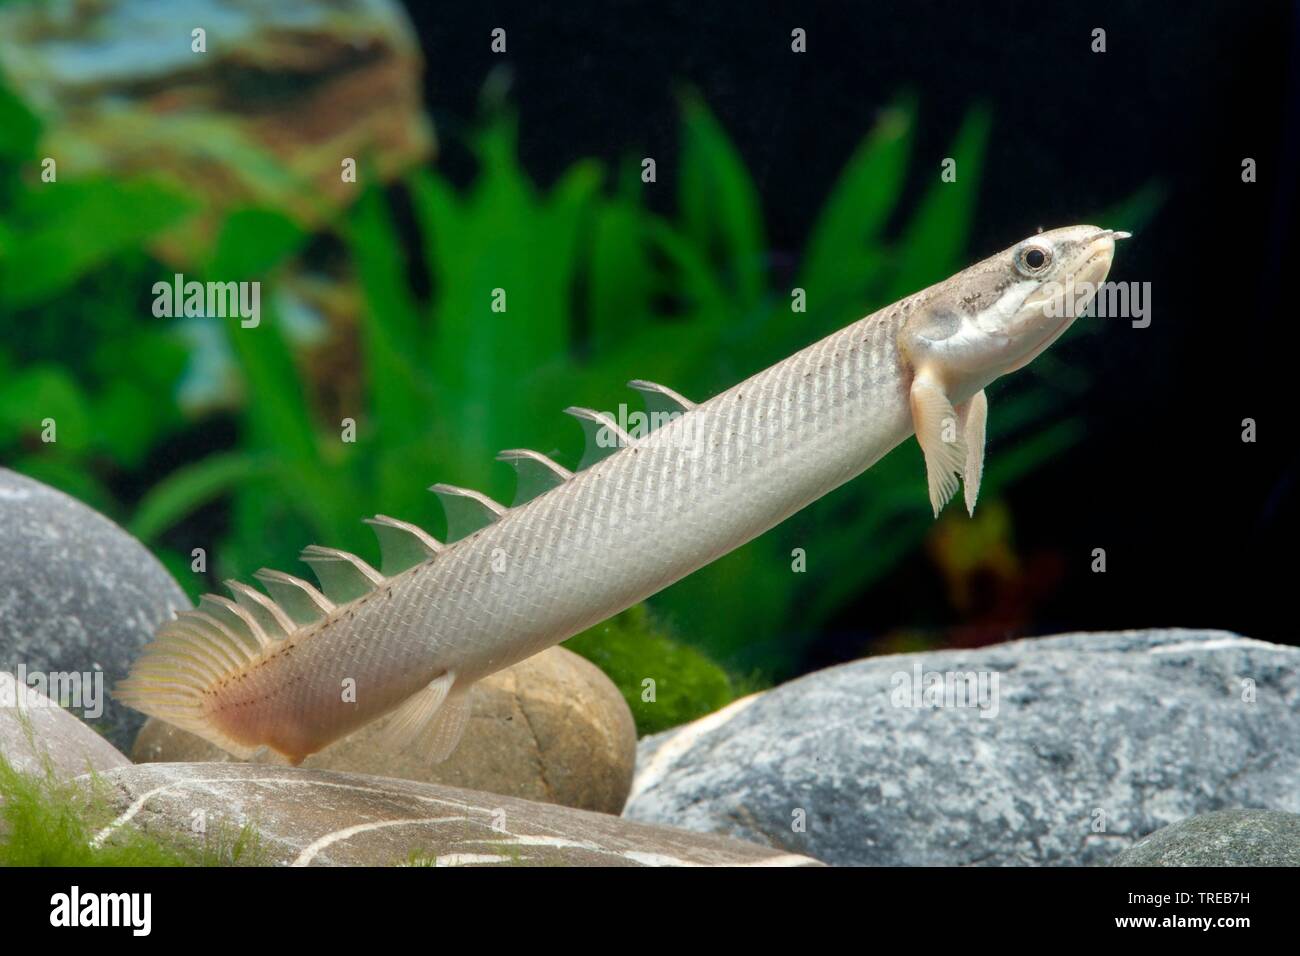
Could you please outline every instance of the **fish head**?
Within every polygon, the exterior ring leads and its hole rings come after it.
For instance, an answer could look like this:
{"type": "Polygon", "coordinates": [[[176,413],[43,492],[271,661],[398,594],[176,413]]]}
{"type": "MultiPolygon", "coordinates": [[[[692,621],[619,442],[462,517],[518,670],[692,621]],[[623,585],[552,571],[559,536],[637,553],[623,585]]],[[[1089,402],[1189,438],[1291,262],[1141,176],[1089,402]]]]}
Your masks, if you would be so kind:
{"type": "Polygon", "coordinates": [[[1001,375],[1024,366],[1057,339],[1087,307],[1110,270],[1116,242],[1129,234],[1080,224],[1038,233],[921,293],[899,336],[900,347],[913,369],[926,368],[946,382],[952,395],[970,395],[1001,375]]]}

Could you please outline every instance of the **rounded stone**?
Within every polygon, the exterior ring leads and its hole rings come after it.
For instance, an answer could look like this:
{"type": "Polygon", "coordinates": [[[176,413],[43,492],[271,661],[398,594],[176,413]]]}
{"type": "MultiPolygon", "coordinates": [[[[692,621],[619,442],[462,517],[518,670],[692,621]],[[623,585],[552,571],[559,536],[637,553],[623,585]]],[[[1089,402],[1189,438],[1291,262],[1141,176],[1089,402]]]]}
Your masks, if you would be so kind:
{"type": "Polygon", "coordinates": [[[1111,865],[1134,867],[1164,866],[1171,867],[1203,866],[1242,867],[1276,866],[1300,867],[1300,814],[1258,809],[1231,809],[1195,816],[1165,827],[1140,840],[1119,855],[1111,865]]]}
{"type": "Polygon", "coordinates": [[[37,775],[50,774],[55,780],[64,781],[92,771],[98,773],[130,765],[130,761],[105,739],[40,692],[16,681],[13,675],[0,671],[0,756],[12,767],[22,773],[37,775]]]}
{"type": "Polygon", "coordinates": [[[1100,865],[1157,828],[1191,816],[1244,805],[1300,813],[1300,649],[1217,631],[1158,629],[1055,636],[978,648],[874,657],[818,671],[749,698],[693,723],[640,740],[637,777],[624,814],[627,818],[720,833],[811,855],[832,865],[990,866],[1100,865]]]}
{"type": "MultiPolygon", "coordinates": [[[[620,813],[630,790],[636,754],[636,732],[631,712],[616,686],[593,664],[563,648],[555,647],[479,681],[471,691],[471,719],[459,747],[443,764],[428,764],[386,745],[383,733],[390,717],[379,719],[306,759],[304,767],[432,782],[607,813],[620,813]]],[[[236,761],[233,757],[198,736],[151,718],[138,735],[131,755],[136,762],[236,761]]],[[[272,753],[253,758],[260,763],[282,762],[272,753]]]]}
{"type": "Polygon", "coordinates": [[[144,716],[112,701],[106,690],[125,675],[138,650],[151,639],[157,627],[191,602],[165,569],[140,542],[104,516],[60,491],[6,469],[0,471],[0,654],[0,667],[35,687],[21,675],[77,675],[93,684],[100,699],[91,708],[70,704],[68,711],[85,720],[122,750],[129,746],[144,716]]]}

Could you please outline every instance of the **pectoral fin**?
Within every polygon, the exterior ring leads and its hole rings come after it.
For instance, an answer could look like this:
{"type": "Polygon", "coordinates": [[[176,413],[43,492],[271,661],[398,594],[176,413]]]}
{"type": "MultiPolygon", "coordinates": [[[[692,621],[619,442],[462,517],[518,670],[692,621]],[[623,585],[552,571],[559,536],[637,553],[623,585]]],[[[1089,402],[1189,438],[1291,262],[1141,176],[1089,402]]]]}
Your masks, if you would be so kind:
{"type": "Polygon", "coordinates": [[[969,514],[973,516],[983,471],[988,403],[985,392],[981,390],[968,401],[955,408],[961,419],[961,434],[966,450],[963,472],[963,486],[965,503],[969,514]]]}
{"type": "Polygon", "coordinates": [[[396,711],[384,731],[386,745],[397,750],[410,750],[428,763],[439,763],[451,754],[458,744],[467,725],[470,710],[468,688],[455,687],[455,673],[449,670],[406,700],[396,711]]]}
{"type": "Polygon", "coordinates": [[[958,485],[958,477],[966,466],[967,455],[961,419],[949,400],[941,383],[929,373],[923,370],[916,373],[910,391],[910,402],[915,432],[926,462],[930,500],[936,517],[955,492],[958,485]]]}
{"type": "Polygon", "coordinates": [[[447,698],[454,684],[455,676],[454,671],[447,671],[407,699],[396,709],[384,732],[386,745],[397,751],[410,746],[434,717],[447,698]]]}
{"type": "Polygon", "coordinates": [[[441,763],[453,753],[462,739],[471,715],[471,696],[468,690],[457,689],[450,693],[437,713],[412,744],[418,755],[431,764],[441,763]]]}

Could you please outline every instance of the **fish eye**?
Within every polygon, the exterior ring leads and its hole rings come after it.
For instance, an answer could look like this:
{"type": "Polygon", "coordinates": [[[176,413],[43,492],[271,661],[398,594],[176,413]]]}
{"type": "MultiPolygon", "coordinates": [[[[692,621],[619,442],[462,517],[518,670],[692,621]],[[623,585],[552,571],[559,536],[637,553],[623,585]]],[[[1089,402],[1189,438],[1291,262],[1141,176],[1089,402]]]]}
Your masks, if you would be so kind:
{"type": "Polygon", "coordinates": [[[1052,261],[1052,254],[1050,248],[1037,244],[1032,244],[1027,246],[1019,252],[1016,258],[1016,268],[1023,274],[1030,277],[1039,275],[1049,267],[1052,261]]]}

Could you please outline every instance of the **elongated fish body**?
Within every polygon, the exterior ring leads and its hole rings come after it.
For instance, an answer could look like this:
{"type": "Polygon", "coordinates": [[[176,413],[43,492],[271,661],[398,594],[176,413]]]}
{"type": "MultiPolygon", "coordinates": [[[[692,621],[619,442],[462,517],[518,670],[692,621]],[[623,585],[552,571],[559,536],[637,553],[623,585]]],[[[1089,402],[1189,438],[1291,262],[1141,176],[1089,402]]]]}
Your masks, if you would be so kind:
{"type": "MultiPolygon", "coordinates": [[[[117,692],[130,705],[178,724],[243,757],[266,745],[294,762],[399,706],[391,726],[399,742],[413,742],[432,760],[453,750],[467,719],[466,692],[475,680],[536,654],[650,596],[755,537],[872,465],[915,431],[923,447],[936,514],[963,476],[970,509],[982,468],[985,403],[982,388],[999,375],[1028,361],[1065,330],[1109,269],[1115,233],[1083,225],[1044,233],[853,324],[697,406],[649,383],[634,383],[680,410],[667,423],[588,466],[574,475],[534,453],[506,453],[517,463],[546,468],[554,487],[507,511],[474,494],[440,485],[449,508],[475,508],[491,523],[444,547],[409,525],[382,518],[381,543],[419,559],[386,577],[352,555],[316,548],[304,554],[321,578],[324,594],[298,579],[268,571],[263,578],[276,601],[243,585],[231,585],[235,602],[210,596],[163,629],[117,692]],[[1035,275],[1036,252],[1047,254],[1049,267],[1035,275]],[[1060,286],[1074,286],[1068,315],[1060,286]]],[[[594,439],[618,431],[610,419],[580,410],[594,439]]]]}
{"type": "Polygon", "coordinates": [[[470,681],[524,659],[640,601],[758,535],[857,474],[904,439],[910,431],[907,394],[893,342],[900,311],[864,320],[713,398],[602,461],[393,581],[392,600],[377,592],[340,631],[380,634],[405,628],[423,637],[408,662],[427,683],[434,673],[451,667],[470,681]]]}

